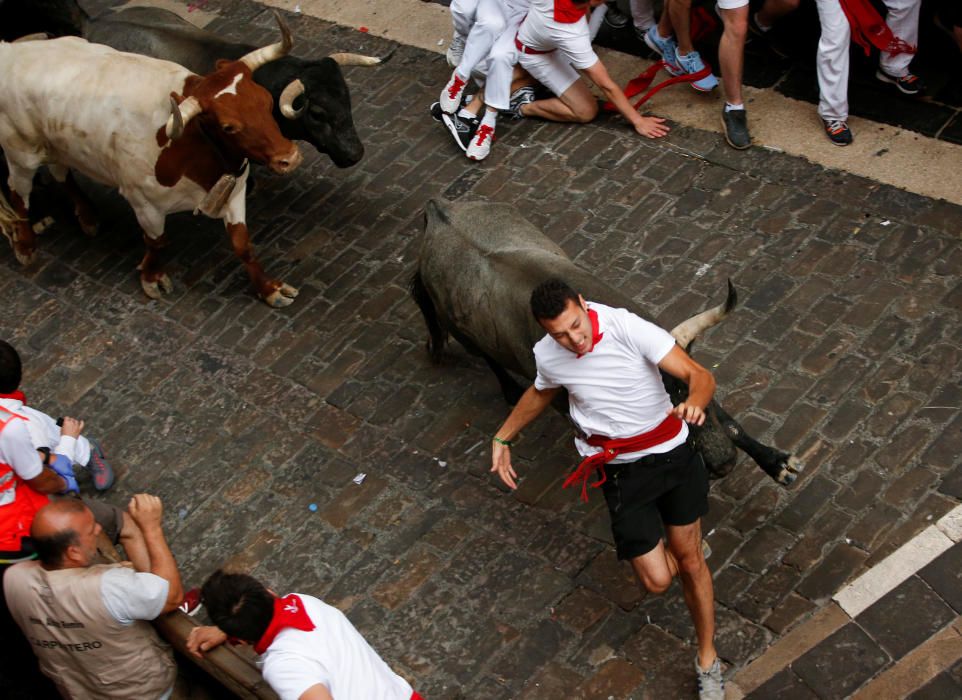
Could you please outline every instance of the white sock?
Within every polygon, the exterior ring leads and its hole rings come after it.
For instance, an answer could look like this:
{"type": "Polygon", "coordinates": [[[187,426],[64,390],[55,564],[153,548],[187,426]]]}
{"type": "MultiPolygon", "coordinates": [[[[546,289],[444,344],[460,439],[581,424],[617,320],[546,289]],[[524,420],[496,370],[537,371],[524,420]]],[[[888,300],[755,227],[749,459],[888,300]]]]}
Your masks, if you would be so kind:
{"type": "Polygon", "coordinates": [[[487,125],[493,129],[496,125],[497,117],[497,111],[486,110],[481,122],[482,125],[487,125]]]}
{"type": "Polygon", "coordinates": [[[743,103],[735,104],[728,103],[726,102],[725,106],[724,111],[727,112],[735,110],[744,110],[745,108],[743,103]]]}
{"type": "Polygon", "coordinates": [[[457,116],[462,119],[469,119],[473,120],[477,118],[476,115],[471,112],[466,108],[459,109],[459,111],[457,116]]]}

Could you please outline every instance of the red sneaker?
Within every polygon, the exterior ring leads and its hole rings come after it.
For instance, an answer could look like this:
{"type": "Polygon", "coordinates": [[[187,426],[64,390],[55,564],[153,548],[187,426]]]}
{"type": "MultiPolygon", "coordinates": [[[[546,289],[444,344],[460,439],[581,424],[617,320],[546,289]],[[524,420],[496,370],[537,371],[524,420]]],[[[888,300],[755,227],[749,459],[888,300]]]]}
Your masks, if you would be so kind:
{"type": "Polygon", "coordinates": [[[183,602],[177,607],[180,611],[190,616],[194,616],[202,606],[199,588],[192,588],[186,592],[183,602]]]}

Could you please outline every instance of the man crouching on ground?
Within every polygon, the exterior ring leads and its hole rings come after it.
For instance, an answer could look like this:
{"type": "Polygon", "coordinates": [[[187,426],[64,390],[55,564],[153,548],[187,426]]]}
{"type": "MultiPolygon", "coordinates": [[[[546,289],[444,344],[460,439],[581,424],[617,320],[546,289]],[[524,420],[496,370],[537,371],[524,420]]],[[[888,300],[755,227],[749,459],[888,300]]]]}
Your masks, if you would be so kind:
{"type": "Polygon", "coordinates": [[[391,670],[360,634],[342,612],[309,595],[294,594],[278,597],[250,575],[217,571],[202,585],[201,598],[215,626],[194,628],[188,638],[187,646],[192,653],[199,656],[233,637],[235,641],[252,645],[257,653],[264,678],[282,700],[422,700],[406,681],[391,670]]]}
{"type": "Polygon", "coordinates": [[[708,510],[708,479],[705,464],[689,443],[687,423],[702,425],[716,385],[710,372],[692,360],[668,332],[628,311],[586,301],[563,281],[555,279],[540,284],[531,294],[531,311],[548,334],[533,347],[538,375],[493,438],[492,469],[510,489],[516,488],[517,474],[511,463],[510,440],[545,410],[562,387],[568,390],[570,415],[577,432],[575,444],[584,461],[564,484],[581,483],[584,501],[592,471],[601,472],[593,486],[601,486],[609,509],[618,559],[629,560],[640,582],[652,594],[666,591],[677,574],[694,624],[698,645],[695,667],[701,700],[724,700],[722,669],[713,643],[715,625],[712,578],[703,555],[700,519],[708,510]],[[687,383],[688,399],[673,407],[662,381],[659,369],[687,383]],[[667,537],[667,549],[662,540],[662,527],[667,537]]]}

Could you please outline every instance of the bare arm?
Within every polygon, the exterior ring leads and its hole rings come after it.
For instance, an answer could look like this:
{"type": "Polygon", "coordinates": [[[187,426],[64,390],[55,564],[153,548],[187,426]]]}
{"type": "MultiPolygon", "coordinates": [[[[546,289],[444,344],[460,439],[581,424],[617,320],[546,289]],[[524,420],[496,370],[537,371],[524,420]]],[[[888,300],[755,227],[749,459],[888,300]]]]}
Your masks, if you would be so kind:
{"type": "MultiPolygon", "coordinates": [[[[501,440],[510,441],[526,426],[541,414],[561,389],[554,389],[538,390],[533,384],[522,396],[502,426],[496,433],[495,437],[501,440]]],[[[516,479],[517,475],[511,464],[510,447],[493,440],[492,447],[492,466],[491,471],[497,473],[503,482],[512,489],[517,489],[516,479]]]]}
{"type": "Polygon", "coordinates": [[[177,608],[183,600],[184,594],[180,577],[174,558],[165,539],[162,528],[162,504],[158,497],[147,494],[137,494],[131,500],[128,506],[128,512],[141,530],[150,560],[150,572],[167,580],[169,584],[167,600],[160,614],[169,612],[177,608]]]}
{"type": "Polygon", "coordinates": [[[44,467],[40,474],[32,479],[26,481],[27,484],[37,492],[47,494],[58,494],[64,491],[67,487],[66,481],[50,468],[44,467]]]}
{"type": "Polygon", "coordinates": [[[324,684],[316,684],[300,695],[298,700],[333,700],[333,697],[324,684]]]}
{"type": "Polygon", "coordinates": [[[601,90],[609,101],[614,105],[622,116],[631,123],[636,132],[649,138],[657,138],[666,135],[669,131],[669,127],[664,124],[664,119],[656,117],[643,117],[632,107],[621,88],[612,80],[602,61],[598,59],[596,63],[583,71],[601,90]]]}
{"type": "Polygon", "coordinates": [[[659,363],[660,368],[688,385],[689,391],[687,399],[675,406],[672,412],[679,418],[696,425],[702,425],[705,420],[704,410],[712,399],[716,384],[712,373],[696,362],[680,347],[676,345],[659,363]]]}

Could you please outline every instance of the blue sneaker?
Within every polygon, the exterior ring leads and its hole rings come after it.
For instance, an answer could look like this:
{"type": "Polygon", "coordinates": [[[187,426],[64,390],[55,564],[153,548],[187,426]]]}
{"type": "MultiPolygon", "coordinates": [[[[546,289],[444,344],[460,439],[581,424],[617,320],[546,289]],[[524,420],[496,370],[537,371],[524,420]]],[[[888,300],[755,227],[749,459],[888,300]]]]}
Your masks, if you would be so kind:
{"type": "Polygon", "coordinates": [[[667,72],[674,76],[684,75],[685,71],[678,63],[676,57],[677,45],[674,38],[662,38],[658,33],[657,25],[653,25],[643,36],[644,41],[650,49],[660,56],[665,61],[667,72]]]}
{"type": "MultiPolygon", "coordinates": [[[[697,73],[706,67],[701,59],[698,51],[692,51],[688,54],[684,56],[679,55],[676,47],[675,55],[676,61],[681,68],[683,73],[690,74],[697,73]]],[[[705,77],[690,84],[696,90],[703,92],[708,92],[715,88],[718,84],[718,79],[711,72],[705,77]]]]}

